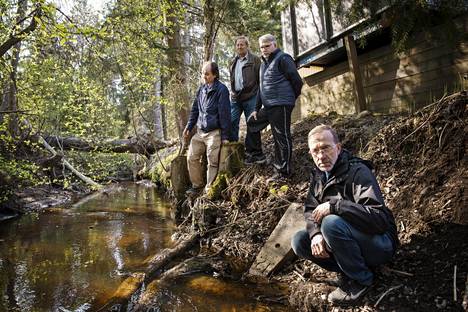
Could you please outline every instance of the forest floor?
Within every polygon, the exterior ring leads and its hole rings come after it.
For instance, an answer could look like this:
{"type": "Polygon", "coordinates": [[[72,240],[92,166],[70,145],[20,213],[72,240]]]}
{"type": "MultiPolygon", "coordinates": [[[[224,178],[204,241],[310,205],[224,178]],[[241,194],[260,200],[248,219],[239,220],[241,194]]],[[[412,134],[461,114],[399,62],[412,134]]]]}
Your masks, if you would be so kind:
{"type": "MultiPolygon", "coordinates": [[[[297,311],[463,311],[462,301],[468,294],[468,209],[466,205],[466,181],[468,170],[468,160],[466,156],[467,110],[468,97],[466,93],[459,93],[440,100],[410,116],[362,114],[358,116],[312,116],[293,125],[292,129],[294,141],[294,173],[287,187],[266,182],[272,172],[271,166],[257,166],[245,168],[231,180],[228,187],[222,194],[223,199],[213,202],[206,200],[203,205],[215,207],[217,216],[213,226],[218,229],[207,242],[210,250],[229,258],[237,259],[237,268],[225,268],[225,275],[239,268],[247,270],[291,202],[303,203],[308,189],[308,176],[312,165],[307,146],[307,134],[315,126],[322,123],[331,124],[337,131],[345,148],[365,159],[372,161],[376,175],[388,206],[395,215],[401,244],[391,264],[377,270],[375,283],[364,299],[353,308],[330,307],[325,296],[334,289],[322,282],[333,276],[308,260],[296,260],[271,276],[269,281],[277,281],[289,284],[290,293],[287,303],[297,311]]],[[[268,132],[263,136],[266,155],[273,155],[273,142],[268,132]]]]}

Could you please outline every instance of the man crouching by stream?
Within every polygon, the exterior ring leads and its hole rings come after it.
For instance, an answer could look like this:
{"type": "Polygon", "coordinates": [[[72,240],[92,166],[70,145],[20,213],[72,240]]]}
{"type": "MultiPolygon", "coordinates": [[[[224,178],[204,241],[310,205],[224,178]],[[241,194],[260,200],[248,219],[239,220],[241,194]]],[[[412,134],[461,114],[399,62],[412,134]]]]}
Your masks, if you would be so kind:
{"type": "Polygon", "coordinates": [[[315,165],[311,175],[309,190],[305,204],[304,214],[306,221],[306,229],[296,233],[291,242],[295,254],[312,261],[326,270],[337,272],[337,278],[329,283],[338,287],[328,295],[328,302],[338,305],[349,305],[361,298],[373,283],[374,275],[371,269],[390,261],[399,243],[394,217],[391,212],[385,205],[379,186],[368,162],[356,157],[342,148],[335,130],[328,125],[320,125],[311,130],[308,136],[309,149],[315,165]]]}

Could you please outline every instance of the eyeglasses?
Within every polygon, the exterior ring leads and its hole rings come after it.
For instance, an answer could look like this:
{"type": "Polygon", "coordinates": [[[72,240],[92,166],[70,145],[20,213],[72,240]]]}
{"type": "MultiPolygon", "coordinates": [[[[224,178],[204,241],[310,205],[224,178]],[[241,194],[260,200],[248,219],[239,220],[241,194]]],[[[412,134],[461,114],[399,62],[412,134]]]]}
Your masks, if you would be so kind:
{"type": "Polygon", "coordinates": [[[270,44],[260,46],[261,49],[265,49],[271,46],[271,42],[270,44]]]}
{"type": "Polygon", "coordinates": [[[320,153],[321,152],[325,154],[329,153],[334,149],[336,145],[327,145],[319,147],[318,147],[311,150],[310,151],[313,156],[318,156],[320,153]]]}

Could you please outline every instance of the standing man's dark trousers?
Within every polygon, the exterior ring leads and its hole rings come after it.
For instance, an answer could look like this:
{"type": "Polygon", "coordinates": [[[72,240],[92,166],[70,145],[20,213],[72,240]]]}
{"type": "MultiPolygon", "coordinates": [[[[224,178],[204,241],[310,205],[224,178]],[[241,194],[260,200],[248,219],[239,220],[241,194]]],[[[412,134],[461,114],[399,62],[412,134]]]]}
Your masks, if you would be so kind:
{"type": "Polygon", "coordinates": [[[261,131],[269,125],[271,125],[271,129],[275,145],[275,160],[273,164],[279,174],[284,177],[289,177],[291,173],[292,139],[290,130],[291,122],[291,113],[294,107],[292,106],[276,106],[268,108],[262,108],[258,111],[256,120],[253,118],[249,118],[247,123],[246,148],[247,156],[257,160],[264,157],[262,149],[261,136],[261,131]]]}

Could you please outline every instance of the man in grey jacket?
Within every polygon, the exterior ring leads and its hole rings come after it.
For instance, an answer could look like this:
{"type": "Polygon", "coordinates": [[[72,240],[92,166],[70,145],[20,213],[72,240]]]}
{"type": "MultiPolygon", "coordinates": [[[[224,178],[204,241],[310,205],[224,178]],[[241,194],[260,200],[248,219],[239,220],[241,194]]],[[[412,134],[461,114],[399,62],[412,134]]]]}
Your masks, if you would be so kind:
{"type": "Polygon", "coordinates": [[[330,283],[338,287],[328,295],[328,301],[333,304],[344,305],[350,304],[361,298],[373,283],[374,276],[372,268],[390,261],[399,243],[394,218],[390,210],[386,207],[379,187],[368,162],[353,156],[348,151],[343,150],[334,129],[325,125],[320,125],[311,130],[308,137],[309,149],[315,165],[311,175],[309,190],[305,204],[304,213],[307,225],[305,230],[297,232],[291,242],[294,252],[300,257],[311,260],[326,270],[338,272],[338,278],[330,283]]]}
{"type": "Polygon", "coordinates": [[[236,38],[235,45],[237,54],[230,64],[231,102],[231,134],[229,140],[235,142],[239,140],[239,128],[240,118],[243,112],[246,120],[255,109],[256,105],[256,99],[259,83],[259,71],[261,62],[260,58],[252,53],[249,48],[249,39],[245,36],[240,36],[236,38]]]}

